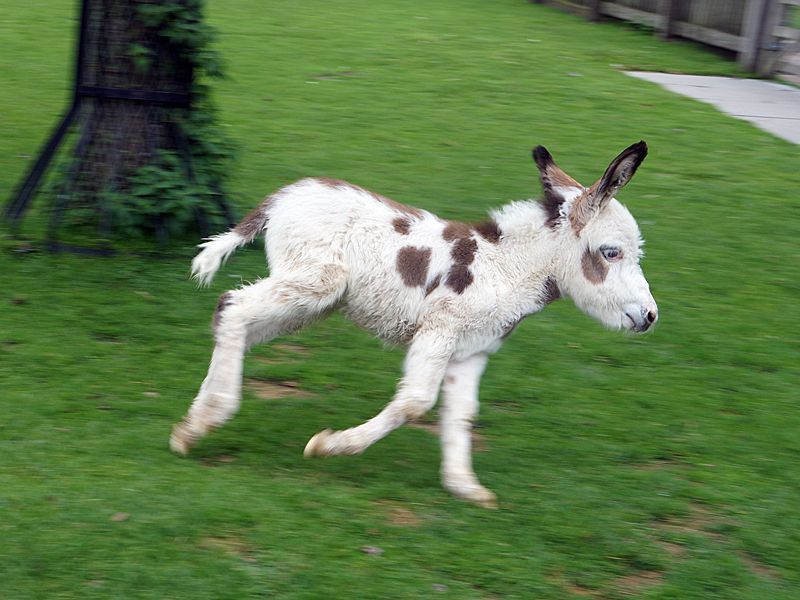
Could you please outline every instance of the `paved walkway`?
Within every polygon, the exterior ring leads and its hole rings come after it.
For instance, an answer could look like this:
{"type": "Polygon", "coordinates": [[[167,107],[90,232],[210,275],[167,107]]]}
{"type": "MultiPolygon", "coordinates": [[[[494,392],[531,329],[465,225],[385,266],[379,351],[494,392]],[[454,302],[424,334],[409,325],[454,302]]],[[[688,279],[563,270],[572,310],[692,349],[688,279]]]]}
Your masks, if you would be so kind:
{"type": "Polygon", "coordinates": [[[632,76],[656,83],[669,90],[713,105],[720,110],[735,117],[749,121],[758,127],[774,135],[796,144],[800,144],[800,89],[769,81],[720,77],[680,75],[650,72],[627,72],[632,76]]]}

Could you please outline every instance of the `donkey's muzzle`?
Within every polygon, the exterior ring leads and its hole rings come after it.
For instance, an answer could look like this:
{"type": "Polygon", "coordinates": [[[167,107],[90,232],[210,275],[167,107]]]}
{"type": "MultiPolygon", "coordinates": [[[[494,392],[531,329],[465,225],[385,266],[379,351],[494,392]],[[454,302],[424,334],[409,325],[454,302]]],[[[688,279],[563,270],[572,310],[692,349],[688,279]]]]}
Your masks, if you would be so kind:
{"type": "Polygon", "coordinates": [[[648,306],[644,306],[639,310],[632,310],[626,311],[625,315],[630,321],[632,326],[629,328],[637,333],[643,333],[647,331],[655,324],[658,319],[658,311],[656,305],[652,305],[648,306]]]}

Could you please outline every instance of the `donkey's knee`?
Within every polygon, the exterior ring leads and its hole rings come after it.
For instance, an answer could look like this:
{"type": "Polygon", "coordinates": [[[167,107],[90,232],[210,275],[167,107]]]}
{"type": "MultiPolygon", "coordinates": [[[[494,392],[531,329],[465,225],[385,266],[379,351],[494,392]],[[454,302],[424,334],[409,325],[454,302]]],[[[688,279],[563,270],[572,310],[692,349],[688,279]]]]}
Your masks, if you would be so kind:
{"type": "Polygon", "coordinates": [[[286,323],[287,317],[273,298],[256,296],[248,287],[237,290],[224,292],[219,298],[212,319],[212,329],[217,343],[227,347],[241,345],[244,351],[277,335],[290,332],[292,328],[286,323]]]}
{"type": "Polygon", "coordinates": [[[222,316],[225,311],[233,302],[233,292],[229,291],[225,291],[219,298],[212,319],[212,328],[215,332],[219,328],[222,316]]]}
{"type": "Polygon", "coordinates": [[[435,404],[437,398],[434,394],[433,396],[417,397],[407,397],[403,399],[402,403],[397,407],[397,411],[405,421],[415,421],[421,418],[432,409],[435,404]]]}

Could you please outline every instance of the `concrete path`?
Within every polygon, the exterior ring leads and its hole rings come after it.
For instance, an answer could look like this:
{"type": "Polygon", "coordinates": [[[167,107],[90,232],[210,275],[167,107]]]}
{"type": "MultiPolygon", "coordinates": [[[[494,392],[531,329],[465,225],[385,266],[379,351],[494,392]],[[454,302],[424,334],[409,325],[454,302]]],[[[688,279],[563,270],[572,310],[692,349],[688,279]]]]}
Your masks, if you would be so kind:
{"type": "Polygon", "coordinates": [[[627,72],[629,75],[656,83],[669,90],[713,105],[720,110],[735,117],[749,121],[758,127],[774,135],[796,144],[800,144],[800,89],[770,81],[721,77],[682,75],[648,72],[627,72]]]}

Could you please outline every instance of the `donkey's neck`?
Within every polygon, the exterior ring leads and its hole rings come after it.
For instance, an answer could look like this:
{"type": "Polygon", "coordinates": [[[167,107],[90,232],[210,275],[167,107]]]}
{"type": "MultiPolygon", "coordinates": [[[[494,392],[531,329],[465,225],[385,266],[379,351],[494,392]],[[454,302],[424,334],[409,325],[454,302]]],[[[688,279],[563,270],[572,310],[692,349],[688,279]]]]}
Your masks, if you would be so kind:
{"type": "Polygon", "coordinates": [[[531,312],[539,309],[554,298],[554,290],[557,290],[557,265],[559,246],[559,238],[555,231],[548,225],[549,215],[539,202],[529,200],[513,202],[493,211],[491,215],[502,232],[501,252],[497,259],[502,262],[502,271],[514,278],[515,297],[531,312]]]}
{"type": "Polygon", "coordinates": [[[505,238],[516,241],[526,241],[539,236],[545,231],[548,217],[545,210],[539,202],[532,200],[525,200],[512,202],[492,211],[491,215],[501,228],[505,238]]]}

